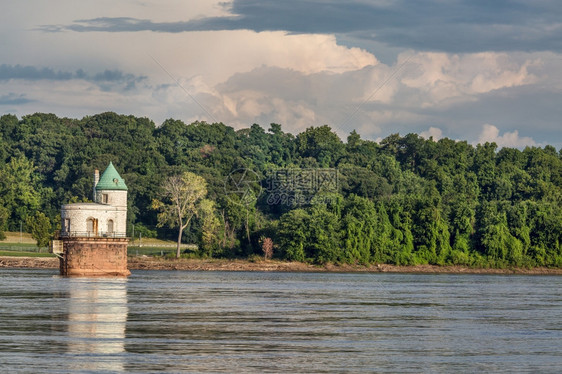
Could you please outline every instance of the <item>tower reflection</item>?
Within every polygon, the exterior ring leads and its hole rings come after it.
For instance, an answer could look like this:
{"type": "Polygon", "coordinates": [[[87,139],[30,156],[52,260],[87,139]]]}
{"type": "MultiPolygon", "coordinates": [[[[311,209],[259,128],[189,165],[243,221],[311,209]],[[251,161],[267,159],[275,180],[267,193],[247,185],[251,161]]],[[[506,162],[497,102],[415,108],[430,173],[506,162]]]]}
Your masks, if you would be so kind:
{"type": "Polygon", "coordinates": [[[94,371],[124,371],[123,356],[125,341],[125,331],[128,312],[127,299],[127,278],[98,279],[94,278],[74,278],[68,279],[70,283],[68,318],[68,354],[69,360],[65,362],[70,371],[94,371]]]}

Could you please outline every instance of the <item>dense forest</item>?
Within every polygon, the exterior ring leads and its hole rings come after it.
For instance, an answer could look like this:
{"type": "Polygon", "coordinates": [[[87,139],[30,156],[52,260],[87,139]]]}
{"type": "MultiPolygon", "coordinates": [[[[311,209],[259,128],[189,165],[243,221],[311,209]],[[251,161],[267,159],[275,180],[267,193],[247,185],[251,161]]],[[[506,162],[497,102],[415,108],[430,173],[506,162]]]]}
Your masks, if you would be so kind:
{"type": "Polygon", "coordinates": [[[18,119],[14,114],[0,117],[0,231],[30,230],[27,223],[41,211],[57,228],[60,204],[91,199],[93,170],[105,168],[111,160],[129,187],[128,225],[146,237],[175,238],[174,227],[157,227],[157,213],[151,206],[167,177],[189,171],[203,177],[207,183],[207,204],[184,231],[184,242],[198,243],[200,256],[239,257],[262,255],[265,245],[275,258],[320,263],[456,264],[483,267],[532,266],[562,266],[562,154],[553,147],[501,148],[489,143],[474,146],[464,141],[424,139],[415,134],[389,136],[379,143],[362,139],[354,130],[343,142],[329,126],[311,127],[297,136],[283,132],[279,124],[271,124],[267,130],[256,124],[239,131],[221,123],[185,123],[171,118],[158,127],[150,119],[109,113],[73,119],[38,113],[18,119]],[[231,186],[243,187],[241,193],[231,186]]]}

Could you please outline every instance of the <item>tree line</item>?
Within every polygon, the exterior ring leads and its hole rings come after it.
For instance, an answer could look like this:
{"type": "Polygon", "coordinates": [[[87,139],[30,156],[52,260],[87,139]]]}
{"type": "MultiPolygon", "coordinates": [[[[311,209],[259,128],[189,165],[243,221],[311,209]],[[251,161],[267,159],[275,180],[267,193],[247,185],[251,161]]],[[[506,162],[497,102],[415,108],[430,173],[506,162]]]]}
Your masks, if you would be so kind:
{"type": "Polygon", "coordinates": [[[184,242],[198,243],[199,255],[210,257],[246,257],[267,254],[275,258],[320,263],[456,264],[481,267],[532,266],[562,266],[561,236],[562,232],[562,153],[551,146],[499,149],[493,142],[474,146],[465,141],[424,139],[415,134],[389,136],[378,143],[363,139],[354,130],[343,142],[329,126],[311,127],[296,135],[284,132],[279,124],[272,123],[267,130],[256,124],[241,130],[219,123],[196,122],[189,124],[170,118],[158,127],[151,119],[105,112],[80,119],[60,118],[52,114],[37,113],[19,118],[13,115],[0,116],[0,231],[17,231],[22,223],[27,231],[38,230],[38,221],[58,228],[60,206],[65,203],[91,200],[93,170],[104,169],[111,160],[129,187],[128,226],[145,237],[178,238],[177,228],[158,225],[161,205],[155,204],[165,193],[165,180],[189,172],[204,179],[206,193],[180,236],[184,242]]]}

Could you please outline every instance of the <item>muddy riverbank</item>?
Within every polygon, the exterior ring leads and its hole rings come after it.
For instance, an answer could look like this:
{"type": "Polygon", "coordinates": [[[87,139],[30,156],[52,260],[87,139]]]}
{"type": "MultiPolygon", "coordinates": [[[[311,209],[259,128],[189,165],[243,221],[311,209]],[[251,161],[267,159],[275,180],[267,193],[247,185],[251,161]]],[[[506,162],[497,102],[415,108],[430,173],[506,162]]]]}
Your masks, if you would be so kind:
{"type": "MultiPolygon", "coordinates": [[[[511,274],[562,275],[562,268],[547,268],[541,267],[529,269],[524,268],[492,269],[471,268],[460,266],[439,266],[433,265],[399,266],[383,264],[366,266],[356,265],[314,265],[297,262],[269,261],[255,261],[219,259],[165,259],[154,257],[129,257],[128,264],[130,270],[178,270],[201,271],[272,271],[295,272],[374,272],[417,273],[453,273],[476,274],[511,274]]],[[[11,257],[5,256],[0,258],[0,268],[58,268],[59,262],[57,258],[25,257],[11,257]]]]}

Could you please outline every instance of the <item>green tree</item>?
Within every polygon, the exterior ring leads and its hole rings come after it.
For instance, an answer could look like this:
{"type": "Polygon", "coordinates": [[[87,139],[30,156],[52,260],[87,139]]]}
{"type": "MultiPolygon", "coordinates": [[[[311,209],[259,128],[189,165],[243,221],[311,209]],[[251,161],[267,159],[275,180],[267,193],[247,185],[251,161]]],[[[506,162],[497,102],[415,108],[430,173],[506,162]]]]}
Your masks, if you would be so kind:
{"type": "Polygon", "coordinates": [[[4,207],[0,205],[0,240],[2,240],[6,238],[4,231],[6,228],[6,223],[8,216],[8,210],[4,207]]]}
{"type": "MultiPolygon", "coordinates": [[[[272,238],[277,246],[276,256],[314,262],[391,262],[402,265],[429,262],[489,266],[522,265],[562,266],[562,154],[551,146],[526,148],[522,151],[489,143],[475,147],[467,142],[448,139],[426,140],[415,134],[393,134],[379,143],[362,139],[356,131],[350,132],[345,145],[328,126],[312,127],[297,135],[282,132],[280,124],[272,123],[267,131],[258,124],[238,130],[221,123],[194,122],[189,124],[169,118],[159,128],[149,119],[106,112],[78,119],[60,118],[52,114],[37,113],[19,118],[12,115],[0,116],[0,230],[17,230],[21,222],[40,211],[51,219],[57,215],[61,202],[86,201],[91,195],[93,170],[104,166],[111,160],[118,165],[130,187],[128,219],[149,228],[158,225],[158,210],[150,209],[167,175],[178,175],[188,170],[205,179],[208,202],[202,202],[194,215],[197,219],[185,218],[178,228],[191,219],[183,231],[183,240],[197,240],[204,255],[249,255],[259,250],[259,237],[272,238]],[[235,197],[227,199],[224,193],[224,176],[237,169],[253,169],[261,179],[280,168],[295,168],[338,167],[338,191],[341,195],[336,204],[316,202],[309,205],[295,205],[294,201],[303,201],[310,197],[302,183],[316,183],[312,180],[283,180],[294,176],[279,174],[272,183],[289,186],[277,203],[268,200],[273,194],[257,196],[256,204],[241,206],[235,197]]],[[[160,236],[168,235],[167,230],[157,230],[160,236]]]]}
{"type": "Polygon", "coordinates": [[[307,211],[303,209],[295,209],[286,213],[281,217],[279,227],[278,238],[282,252],[283,252],[286,259],[292,261],[305,261],[307,257],[305,250],[305,247],[310,236],[309,229],[311,218],[307,211]]]}
{"type": "Polygon", "coordinates": [[[12,157],[8,163],[2,168],[0,168],[0,205],[4,207],[8,211],[7,224],[8,229],[14,231],[19,227],[20,222],[25,222],[26,218],[37,210],[40,204],[40,196],[36,189],[37,177],[33,163],[23,156],[18,157],[12,157]]]}
{"type": "Polygon", "coordinates": [[[321,264],[332,262],[335,263],[343,261],[343,254],[341,250],[340,239],[341,231],[338,212],[328,205],[317,204],[312,207],[311,218],[309,225],[309,235],[305,250],[314,261],[321,264]]]}
{"type": "Polygon", "coordinates": [[[183,174],[169,177],[165,181],[162,186],[161,199],[154,199],[152,204],[153,208],[159,210],[158,219],[158,223],[159,227],[166,225],[178,228],[177,246],[176,257],[179,258],[181,254],[180,248],[183,230],[190,224],[192,218],[199,210],[201,201],[207,193],[206,182],[202,177],[190,172],[184,172],[183,174]]]}
{"type": "Polygon", "coordinates": [[[380,234],[378,230],[380,223],[378,219],[376,207],[373,202],[365,198],[353,195],[348,198],[344,211],[342,221],[343,261],[350,263],[354,263],[358,262],[364,264],[370,263],[372,258],[376,261],[381,259],[380,248],[377,244],[377,238],[380,234]]]}
{"type": "Polygon", "coordinates": [[[269,152],[271,156],[271,160],[276,166],[283,167],[290,163],[294,157],[295,145],[294,137],[292,134],[283,132],[280,124],[270,123],[269,136],[269,152]]]}
{"type": "Polygon", "coordinates": [[[47,247],[52,236],[52,225],[50,220],[45,214],[41,212],[37,212],[34,216],[28,216],[26,220],[26,224],[27,228],[31,233],[32,238],[36,240],[37,247],[47,247]]]}
{"type": "Polygon", "coordinates": [[[319,165],[322,167],[327,167],[334,166],[336,162],[343,154],[345,147],[340,138],[333,132],[329,126],[324,125],[320,127],[311,127],[296,137],[297,150],[303,158],[311,157],[318,161],[319,165]]]}
{"type": "Polygon", "coordinates": [[[348,135],[347,140],[347,147],[350,151],[354,151],[355,150],[361,145],[362,141],[360,135],[355,131],[357,130],[354,130],[348,135]]]}
{"type": "Polygon", "coordinates": [[[199,209],[199,218],[201,221],[201,236],[199,248],[201,253],[206,256],[211,257],[216,253],[217,253],[220,247],[221,235],[221,223],[216,214],[215,201],[204,199],[200,202],[199,209]]]}

